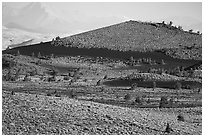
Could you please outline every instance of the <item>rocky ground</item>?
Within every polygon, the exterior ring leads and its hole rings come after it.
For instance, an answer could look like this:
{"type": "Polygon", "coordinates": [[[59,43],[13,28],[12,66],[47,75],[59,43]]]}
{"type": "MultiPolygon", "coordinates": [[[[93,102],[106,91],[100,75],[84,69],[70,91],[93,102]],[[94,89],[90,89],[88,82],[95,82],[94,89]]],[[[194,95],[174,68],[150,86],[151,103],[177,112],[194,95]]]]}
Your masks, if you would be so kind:
{"type": "MultiPolygon", "coordinates": [[[[103,85],[103,81],[108,81],[113,79],[129,77],[141,77],[154,80],[160,79],[164,80],[181,79],[180,77],[175,76],[144,73],[137,73],[135,69],[126,70],[114,69],[126,66],[123,62],[106,60],[101,62],[100,59],[90,59],[79,57],[56,58],[48,60],[44,60],[36,58],[21,55],[14,57],[5,57],[3,66],[10,66],[10,62],[14,62],[14,68],[19,68],[23,76],[34,68],[34,76],[28,76],[32,80],[24,81],[20,80],[12,81],[2,81],[2,133],[5,135],[31,135],[42,134],[47,135],[51,134],[58,135],[66,134],[67,135],[97,135],[114,135],[129,134],[134,135],[138,134],[147,135],[165,134],[182,135],[202,135],[202,102],[201,93],[191,89],[181,89],[181,90],[158,88],[155,89],[138,87],[132,90],[130,87],[110,87],[103,85]],[[51,82],[40,80],[41,75],[51,77],[48,74],[44,75],[47,70],[55,68],[59,72],[56,77],[58,77],[62,74],[69,73],[67,70],[69,67],[80,68],[77,72],[79,76],[73,84],[68,82],[73,79],[73,76],[68,76],[68,80],[56,81],[51,82]],[[158,108],[160,97],[166,95],[168,98],[175,97],[180,106],[188,105],[188,108],[158,108]],[[141,109],[141,104],[135,104],[135,98],[140,95],[145,101],[141,109]],[[124,100],[125,94],[130,94],[132,99],[128,100],[124,100]],[[184,121],[176,120],[179,114],[183,115],[184,121]],[[165,132],[168,123],[173,131],[165,132]],[[40,78],[36,81],[31,81],[36,77],[40,78]],[[151,103],[146,103],[149,98],[151,103]],[[69,96],[73,92],[74,97],[69,96]],[[193,104],[193,107],[189,107],[189,104],[193,104]],[[149,105],[154,107],[145,107],[149,105]],[[99,84],[96,83],[100,80],[99,84]]],[[[9,67],[4,67],[5,70],[10,69],[9,67]]],[[[198,81],[202,81],[200,78],[198,81]]]]}
{"type": "Polygon", "coordinates": [[[75,134],[79,135],[92,134],[106,134],[110,135],[129,134],[152,134],[163,134],[186,135],[184,134],[198,135],[202,134],[202,108],[198,107],[199,108],[165,109],[156,109],[158,108],[150,109],[139,109],[141,108],[133,109],[109,105],[102,104],[89,101],[85,101],[73,99],[66,97],[58,97],[39,95],[23,93],[16,93],[12,96],[10,91],[3,90],[2,95],[2,133],[5,135],[19,135],[28,134],[32,135],[41,134],[61,134],[75,134]],[[184,114],[185,118],[184,122],[176,120],[178,113],[184,114]],[[169,123],[172,130],[170,133],[164,132],[166,128],[167,123],[169,123]]]}

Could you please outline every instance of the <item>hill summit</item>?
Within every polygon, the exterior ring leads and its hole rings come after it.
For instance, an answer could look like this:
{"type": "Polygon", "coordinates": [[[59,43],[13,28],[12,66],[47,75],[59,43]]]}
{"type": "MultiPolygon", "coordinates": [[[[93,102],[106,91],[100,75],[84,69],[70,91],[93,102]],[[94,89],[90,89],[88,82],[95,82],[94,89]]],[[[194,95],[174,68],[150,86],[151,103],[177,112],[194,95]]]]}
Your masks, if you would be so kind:
{"type": "Polygon", "coordinates": [[[160,23],[144,22],[134,21],[130,20],[130,21],[125,22],[94,30],[63,38],[62,40],[65,45],[68,46],[92,48],[105,48],[113,50],[126,51],[153,51],[158,50],[164,52],[169,55],[177,58],[188,59],[199,59],[200,61],[202,55],[201,51],[202,45],[202,36],[199,32],[195,33],[191,30],[187,31],[184,31],[181,26],[173,26],[172,23],[167,24],[164,22],[160,23]]]}

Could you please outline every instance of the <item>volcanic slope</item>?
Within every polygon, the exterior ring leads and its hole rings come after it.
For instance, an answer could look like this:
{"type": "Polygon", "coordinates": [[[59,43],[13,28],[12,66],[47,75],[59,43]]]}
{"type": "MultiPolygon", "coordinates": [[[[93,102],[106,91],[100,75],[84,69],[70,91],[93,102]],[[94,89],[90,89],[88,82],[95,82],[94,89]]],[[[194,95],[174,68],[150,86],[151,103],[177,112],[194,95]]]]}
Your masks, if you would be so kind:
{"type": "Polygon", "coordinates": [[[112,50],[129,51],[144,51],[161,50],[169,55],[177,58],[188,59],[197,59],[201,60],[202,52],[201,53],[202,43],[202,35],[200,34],[185,31],[175,26],[171,26],[167,24],[159,23],[153,23],[133,21],[131,20],[126,22],[125,22],[94,30],[79,34],[63,38],[63,42],[68,46],[72,46],[92,48],[96,47],[101,48],[107,48],[112,50]]]}
{"type": "Polygon", "coordinates": [[[3,51],[3,53],[15,53],[19,50],[22,54],[31,55],[32,52],[38,53],[39,52],[44,55],[48,55],[52,54],[59,55],[74,55],[80,53],[80,55],[84,55],[96,53],[96,51],[109,53],[115,53],[115,55],[123,52],[128,54],[135,51],[145,52],[150,51],[158,51],[175,58],[183,59],[187,59],[202,60],[202,34],[199,34],[182,30],[177,27],[162,23],[153,23],[133,21],[129,21],[113,25],[106,27],[71,36],[65,37],[57,40],[52,44],[54,42],[49,42],[41,43],[24,47],[17,47],[7,51],[3,51]],[[73,50],[72,52],[69,50],[73,50]]]}

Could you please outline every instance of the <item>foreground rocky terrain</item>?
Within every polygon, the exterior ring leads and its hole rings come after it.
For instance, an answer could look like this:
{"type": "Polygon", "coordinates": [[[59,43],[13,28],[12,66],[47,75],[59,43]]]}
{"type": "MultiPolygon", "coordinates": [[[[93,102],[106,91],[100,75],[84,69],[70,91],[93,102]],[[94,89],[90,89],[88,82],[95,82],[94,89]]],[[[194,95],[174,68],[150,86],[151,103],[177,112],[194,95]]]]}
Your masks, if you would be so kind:
{"type": "Polygon", "coordinates": [[[11,134],[9,135],[29,134],[33,135],[40,134],[75,134],[79,135],[92,134],[106,134],[110,135],[127,134],[176,134],[174,135],[185,134],[198,135],[202,134],[202,108],[198,107],[199,108],[165,109],[166,108],[160,109],[155,108],[149,109],[139,109],[141,108],[134,109],[115,106],[96,103],[89,101],[82,101],[74,99],[70,99],[69,97],[59,97],[39,95],[23,93],[16,93],[11,96],[11,92],[3,90],[2,97],[2,132],[4,135],[11,134]],[[184,114],[186,121],[182,122],[177,120],[177,115],[180,113],[184,114]],[[165,132],[166,126],[168,122],[173,131],[169,133],[165,132]]]}

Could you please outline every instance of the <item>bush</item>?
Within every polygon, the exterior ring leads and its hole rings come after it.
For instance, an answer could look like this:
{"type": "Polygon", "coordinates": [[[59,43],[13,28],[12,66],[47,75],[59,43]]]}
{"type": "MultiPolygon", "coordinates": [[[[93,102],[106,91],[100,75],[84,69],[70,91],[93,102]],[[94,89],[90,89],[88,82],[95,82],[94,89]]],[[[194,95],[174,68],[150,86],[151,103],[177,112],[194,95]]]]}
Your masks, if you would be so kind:
{"type": "Polygon", "coordinates": [[[64,76],[63,80],[64,79],[65,80],[69,80],[69,76],[64,76]]]}
{"type": "Polygon", "coordinates": [[[73,90],[72,89],[69,93],[69,97],[72,98],[73,98],[77,95],[75,95],[73,90]]]}
{"type": "Polygon", "coordinates": [[[182,84],[180,82],[176,82],[175,87],[175,89],[180,90],[182,88],[182,84]]]}
{"type": "Polygon", "coordinates": [[[2,55],[2,68],[13,68],[16,64],[14,57],[14,56],[7,54],[6,55],[2,55]]]}
{"type": "Polygon", "coordinates": [[[156,82],[154,80],[153,85],[153,92],[155,90],[156,86],[156,82]]]}
{"type": "Polygon", "coordinates": [[[30,81],[30,78],[28,76],[30,75],[26,74],[23,80],[24,81],[30,81]]]}
{"type": "Polygon", "coordinates": [[[85,79],[82,81],[86,82],[89,80],[85,79]]]}
{"type": "Polygon", "coordinates": [[[198,93],[201,93],[202,91],[202,89],[200,88],[198,88],[198,93]]]}
{"type": "Polygon", "coordinates": [[[101,84],[101,80],[98,80],[96,84],[98,86],[101,84]]]}
{"type": "Polygon", "coordinates": [[[129,93],[125,95],[124,99],[125,101],[129,101],[131,99],[131,95],[129,93]]]}
{"type": "Polygon", "coordinates": [[[148,100],[146,102],[147,104],[151,103],[151,99],[149,97],[148,100]]]}
{"type": "Polygon", "coordinates": [[[162,58],[161,64],[164,65],[165,65],[165,63],[163,59],[162,58]]]}
{"type": "Polygon", "coordinates": [[[40,51],[37,56],[38,58],[42,58],[41,57],[40,51]]]}
{"type": "Polygon", "coordinates": [[[105,75],[103,79],[107,79],[107,75],[105,75]]]}
{"type": "Polygon", "coordinates": [[[33,57],[31,58],[35,58],[35,53],[33,51],[31,56],[33,57]]]}
{"type": "Polygon", "coordinates": [[[6,75],[5,74],[5,79],[6,81],[10,81],[12,78],[11,70],[10,69],[6,75]]]}
{"type": "Polygon", "coordinates": [[[190,28],[189,33],[192,33],[194,31],[191,29],[190,28]]]}
{"type": "Polygon", "coordinates": [[[184,123],[185,119],[184,121],[184,116],[180,114],[177,116],[177,120],[179,121],[183,121],[184,123]]]}
{"type": "Polygon", "coordinates": [[[61,95],[59,94],[55,94],[55,97],[61,97],[61,95]]]}
{"type": "Polygon", "coordinates": [[[142,98],[139,96],[138,95],[135,99],[135,103],[142,104],[142,98]]]}
{"type": "Polygon", "coordinates": [[[163,96],[162,96],[160,100],[159,107],[160,108],[166,107],[166,106],[168,103],[167,97],[163,96]]]}
{"type": "Polygon", "coordinates": [[[11,91],[11,95],[15,95],[15,92],[13,91],[11,91]]]}
{"type": "Polygon", "coordinates": [[[41,77],[40,75],[40,80],[43,80],[44,78],[43,74],[41,77]]]}
{"type": "Polygon", "coordinates": [[[17,56],[20,56],[21,55],[19,49],[17,52],[17,56]]]}
{"type": "Polygon", "coordinates": [[[56,77],[54,75],[53,77],[49,77],[48,80],[48,82],[56,81],[56,77]]]}
{"type": "Polygon", "coordinates": [[[166,127],[165,132],[169,133],[174,130],[172,128],[171,129],[169,123],[167,123],[166,127]]]}
{"type": "Polygon", "coordinates": [[[169,26],[172,26],[173,22],[171,21],[170,20],[169,26]]]}
{"type": "Polygon", "coordinates": [[[58,74],[58,71],[53,68],[52,68],[50,72],[50,75],[55,76],[58,74]]]}
{"type": "Polygon", "coordinates": [[[169,100],[169,103],[170,107],[173,107],[174,98],[172,96],[169,100]]]}
{"type": "Polygon", "coordinates": [[[51,93],[47,93],[47,96],[51,96],[51,93]]]}
{"type": "Polygon", "coordinates": [[[21,70],[19,68],[16,72],[14,79],[15,77],[15,82],[18,78],[21,70]]]}
{"type": "Polygon", "coordinates": [[[137,88],[138,84],[137,83],[133,83],[131,86],[131,90],[135,90],[137,88]]]}
{"type": "Polygon", "coordinates": [[[190,85],[186,85],[182,87],[185,89],[191,89],[191,86],[190,85]]]}
{"type": "Polygon", "coordinates": [[[30,76],[35,76],[37,74],[37,70],[33,70],[30,72],[30,76]]]}

